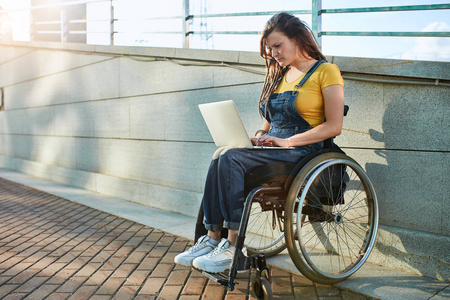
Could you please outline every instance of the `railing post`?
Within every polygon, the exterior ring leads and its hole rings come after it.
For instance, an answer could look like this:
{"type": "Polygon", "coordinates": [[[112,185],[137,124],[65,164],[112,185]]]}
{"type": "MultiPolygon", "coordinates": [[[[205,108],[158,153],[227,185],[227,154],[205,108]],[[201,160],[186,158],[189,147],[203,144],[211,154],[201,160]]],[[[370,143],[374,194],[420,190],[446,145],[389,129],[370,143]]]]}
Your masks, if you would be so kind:
{"type": "Polygon", "coordinates": [[[322,29],[322,0],[312,0],[312,31],[321,49],[322,45],[321,35],[322,29]]]}
{"type": "Polygon", "coordinates": [[[183,0],[183,18],[182,22],[183,32],[183,48],[188,48],[190,47],[189,43],[190,39],[189,30],[190,32],[190,23],[189,25],[190,19],[190,5],[189,0],[183,0]]]}
{"type": "Polygon", "coordinates": [[[61,41],[62,43],[66,43],[67,41],[68,29],[68,25],[66,9],[65,7],[61,8],[61,21],[60,19],[61,25],[60,31],[61,33],[61,41]]]}
{"type": "Polygon", "coordinates": [[[115,35],[114,28],[114,24],[115,20],[114,11],[113,0],[110,0],[110,45],[114,45],[114,33],[115,35]]]}

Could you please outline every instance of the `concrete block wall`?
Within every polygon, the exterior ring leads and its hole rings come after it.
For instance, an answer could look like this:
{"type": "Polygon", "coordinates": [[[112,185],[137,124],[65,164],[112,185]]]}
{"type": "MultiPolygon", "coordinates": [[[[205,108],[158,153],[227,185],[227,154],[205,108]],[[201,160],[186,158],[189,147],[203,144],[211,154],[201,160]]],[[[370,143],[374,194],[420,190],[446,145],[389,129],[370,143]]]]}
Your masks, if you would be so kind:
{"type": "MultiPolygon", "coordinates": [[[[195,217],[200,203],[207,168],[215,148],[197,107],[201,103],[231,99],[235,100],[247,129],[251,135],[260,127],[261,121],[257,111],[257,104],[263,81],[264,65],[257,53],[159,48],[95,46],[91,45],[16,42],[12,44],[0,44],[0,87],[3,91],[4,110],[0,112],[0,166],[92,191],[195,217]]],[[[349,115],[345,118],[343,134],[336,139],[337,143],[363,166],[374,183],[379,199],[381,224],[376,249],[369,259],[373,262],[448,281],[450,277],[449,196],[449,109],[449,63],[329,57],[329,61],[336,63],[344,74],[346,103],[350,105],[349,115]]]]}

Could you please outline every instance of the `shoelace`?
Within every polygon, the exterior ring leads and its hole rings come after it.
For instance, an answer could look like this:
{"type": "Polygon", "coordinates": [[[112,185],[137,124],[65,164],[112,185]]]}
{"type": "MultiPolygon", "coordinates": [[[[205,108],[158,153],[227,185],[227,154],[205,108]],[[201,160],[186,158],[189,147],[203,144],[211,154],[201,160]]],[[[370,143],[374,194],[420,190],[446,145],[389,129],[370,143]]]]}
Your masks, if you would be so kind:
{"type": "Polygon", "coordinates": [[[220,253],[225,251],[226,250],[230,248],[228,247],[225,248],[225,244],[227,243],[223,243],[223,244],[217,247],[211,252],[207,254],[207,257],[211,257],[212,256],[220,253]]]}
{"type": "Polygon", "coordinates": [[[194,246],[192,246],[189,250],[190,254],[191,253],[197,250],[199,247],[204,241],[204,239],[199,239],[194,246]]]}

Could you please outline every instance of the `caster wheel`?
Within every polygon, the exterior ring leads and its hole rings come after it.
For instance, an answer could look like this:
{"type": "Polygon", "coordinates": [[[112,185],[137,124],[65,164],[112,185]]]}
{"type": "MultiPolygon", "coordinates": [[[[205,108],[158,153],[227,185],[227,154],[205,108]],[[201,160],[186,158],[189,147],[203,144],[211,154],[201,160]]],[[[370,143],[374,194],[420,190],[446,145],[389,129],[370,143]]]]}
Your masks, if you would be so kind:
{"type": "Polygon", "coordinates": [[[265,276],[255,276],[257,277],[253,278],[252,283],[251,282],[253,296],[259,299],[269,300],[273,299],[273,295],[270,282],[269,281],[265,276]]]}

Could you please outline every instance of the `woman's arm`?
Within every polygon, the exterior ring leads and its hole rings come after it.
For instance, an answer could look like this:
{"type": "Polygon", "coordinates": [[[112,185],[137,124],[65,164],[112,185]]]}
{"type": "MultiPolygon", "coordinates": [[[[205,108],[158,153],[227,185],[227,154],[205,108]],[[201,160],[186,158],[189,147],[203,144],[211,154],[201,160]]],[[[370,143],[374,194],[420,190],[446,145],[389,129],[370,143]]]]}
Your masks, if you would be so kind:
{"type": "Polygon", "coordinates": [[[263,136],[256,140],[256,144],[259,145],[265,142],[272,142],[274,146],[287,147],[308,145],[323,141],[328,138],[340,135],[343,126],[344,96],[344,90],[342,85],[332,85],[322,89],[322,93],[324,101],[324,108],[326,121],[323,123],[306,132],[295,135],[287,139],[282,139],[266,135],[263,136]]]}

